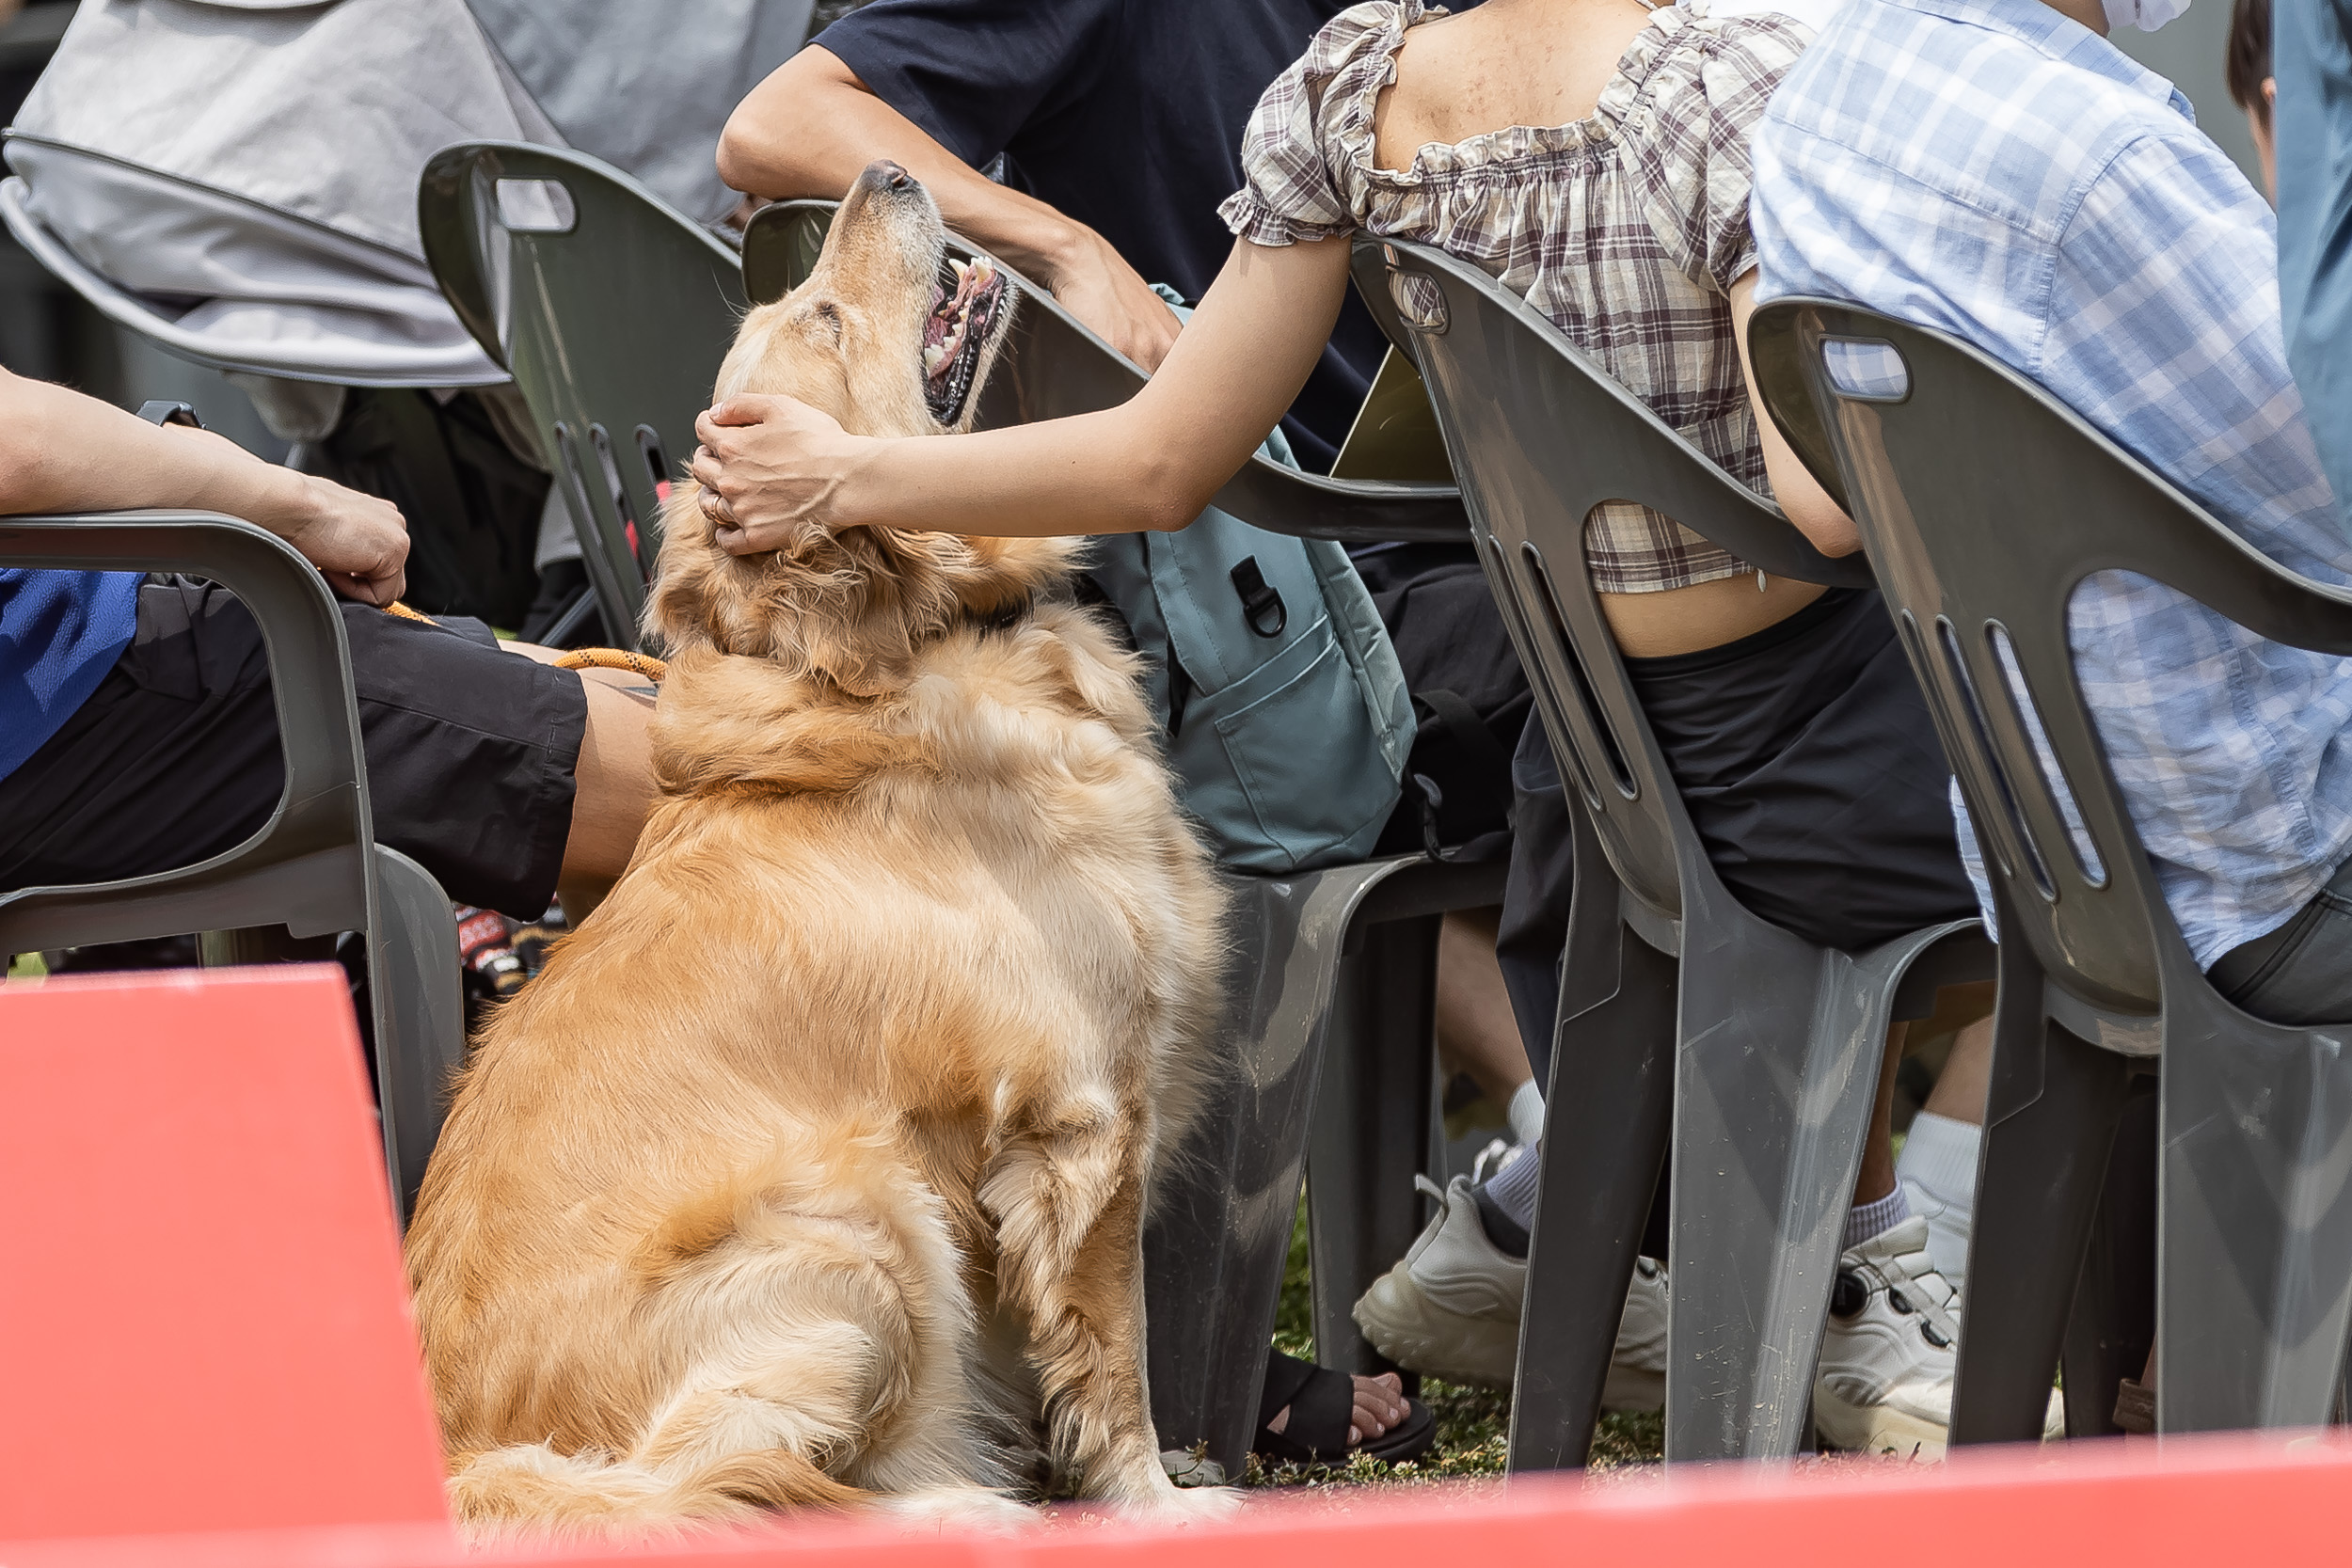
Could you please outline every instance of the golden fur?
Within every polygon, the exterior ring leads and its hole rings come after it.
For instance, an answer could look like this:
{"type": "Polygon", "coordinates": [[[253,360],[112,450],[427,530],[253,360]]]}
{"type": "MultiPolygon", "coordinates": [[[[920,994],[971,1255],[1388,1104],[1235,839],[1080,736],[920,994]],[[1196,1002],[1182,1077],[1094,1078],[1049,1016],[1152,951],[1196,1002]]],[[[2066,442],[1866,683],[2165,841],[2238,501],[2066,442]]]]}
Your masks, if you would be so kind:
{"type": "MultiPolygon", "coordinates": [[[[654,727],[662,799],[613,895],[482,1034],[424,1183],[407,1253],[460,1521],[477,1529],[622,1527],[866,1502],[933,1519],[1024,1516],[999,1495],[987,1418],[1045,1419],[1052,1452],[1087,1496],[1146,1513],[1218,1514],[1231,1495],[1173,1490],[1159,1466],[1145,1380],[1139,1242],[1152,1180],[1188,1124],[1221,960],[1219,893],[1154,753],[1131,654],[1060,593],[1072,555],[1066,542],[813,528],[773,555],[738,559],[717,548],[691,485],[672,501],[649,618],[671,657],[654,727]]],[[[877,165],[845,202],[810,281],[745,320],[720,390],[790,391],[866,434],[937,434],[920,362],[943,235],[928,194],[877,165]]],[[[1000,312],[978,356],[983,375],[1009,313],[1000,312]]]]}

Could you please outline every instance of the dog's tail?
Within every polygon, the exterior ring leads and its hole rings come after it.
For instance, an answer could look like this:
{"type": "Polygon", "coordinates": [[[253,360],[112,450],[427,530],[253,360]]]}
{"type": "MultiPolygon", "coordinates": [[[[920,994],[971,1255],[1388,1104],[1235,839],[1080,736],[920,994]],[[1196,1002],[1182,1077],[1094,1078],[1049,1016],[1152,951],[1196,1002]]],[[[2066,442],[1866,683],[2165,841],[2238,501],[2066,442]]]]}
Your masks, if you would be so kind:
{"type": "Polygon", "coordinates": [[[642,1465],[589,1454],[566,1456],[543,1444],[504,1447],[455,1457],[450,1469],[449,1498],[458,1525],[476,1539],[521,1532],[623,1531],[750,1518],[761,1511],[795,1508],[852,1509],[872,1495],[831,1478],[801,1453],[781,1447],[728,1453],[684,1476],[662,1475],[642,1465]]]}

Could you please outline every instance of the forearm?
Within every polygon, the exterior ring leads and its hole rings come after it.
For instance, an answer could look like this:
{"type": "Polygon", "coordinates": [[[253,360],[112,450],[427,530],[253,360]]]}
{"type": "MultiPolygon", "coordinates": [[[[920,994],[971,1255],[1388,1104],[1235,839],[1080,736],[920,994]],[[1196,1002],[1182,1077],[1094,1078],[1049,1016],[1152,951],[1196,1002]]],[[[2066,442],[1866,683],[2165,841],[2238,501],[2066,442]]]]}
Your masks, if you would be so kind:
{"type": "Polygon", "coordinates": [[[15,514],[179,508],[222,512],[287,537],[308,522],[307,491],[301,476],[255,457],[216,437],[159,427],[103,402],[48,383],[9,375],[0,382],[0,511],[15,514]]]}
{"type": "Polygon", "coordinates": [[[970,435],[876,440],[848,436],[834,422],[787,400],[745,399],[739,411],[723,404],[697,425],[705,447],[693,465],[721,525],[741,529],[740,540],[721,542],[742,554],[776,546],[794,525],[878,526],[987,536],[1054,536],[1176,529],[1191,521],[1272,430],[1317,362],[1346,287],[1348,247],[1341,241],[1271,248],[1240,243],[1159,372],[1127,404],[1097,413],[970,435]]]}
{"type": "Polygon", "coordinates": [[[929,187],[950,229],[1049,286],[1088,230],[1049,205],[988,180],[874,94],[837,57],[813,44],[774,71],[747,97],[729,119],[719,150],[719,172],[729,186],[766,199],[842,198],[860,171],[879,157],[895,160],[929,187]]]}
{"type": "Polygon", "coordinates": [[[1151,438],[1151,425],[1130,405],[1118,410],[978,434],[862,443],[841,467],[830,515],[834,527],[877,526],[986,536],[1067,536],[1173,530],[1192,521],[1226,476],[1205,473],[1178,450],[1151,438]]]}
{"type": "Polygon", "coordinates": [[[1858,531],[1835,499],[1824,490],[1783,436],[1755,390],[1755,374],[1749,350],[1748,326],[1756,307],[1756,272],[1751,271],[1736,281],[1731,292],[1735,337],[1757,429],[1759,445],[1775,498],[1789,521],[1824,555],[1842,557],[1860,549],[1858,531]]]}

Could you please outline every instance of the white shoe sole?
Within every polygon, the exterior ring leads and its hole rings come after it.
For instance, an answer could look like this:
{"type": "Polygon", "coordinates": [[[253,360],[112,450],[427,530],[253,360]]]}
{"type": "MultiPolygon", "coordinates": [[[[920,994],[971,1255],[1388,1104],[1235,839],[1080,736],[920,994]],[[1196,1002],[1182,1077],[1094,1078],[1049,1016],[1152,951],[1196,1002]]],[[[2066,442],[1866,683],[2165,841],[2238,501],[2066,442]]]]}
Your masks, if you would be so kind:
{"type": "Polygon", "coordinates": [[[1883,1405],[1856,1405],[1842,1400],[1826,1388],[1817,1388],[1813,1406],[1816,1429],[1823,1446],[1842,1450],[1921,1462],[1941,1461],[1945,1456],[1948,1437],[1947,1427],[1883,1405]]]}
{"type": "MultiPolygon", "coordinates": [[[[1426,1295],[1403,1277],[1401,1269],[1380,1278],[1355,1306],[1352,1315],[1368,1340],[1388,1359],[1406,1370],[1451,1383],[1505,1391],[1513,1386],[1518,1345],[1518,1324],[1451,1312],[1429,1302],[1426,1295]]],[[[1601,1407],[1604,1413],[1648,1413],[1663,1410],[1664,1370],[1613,1362],[1605,1383],[1601,1407]]]]}

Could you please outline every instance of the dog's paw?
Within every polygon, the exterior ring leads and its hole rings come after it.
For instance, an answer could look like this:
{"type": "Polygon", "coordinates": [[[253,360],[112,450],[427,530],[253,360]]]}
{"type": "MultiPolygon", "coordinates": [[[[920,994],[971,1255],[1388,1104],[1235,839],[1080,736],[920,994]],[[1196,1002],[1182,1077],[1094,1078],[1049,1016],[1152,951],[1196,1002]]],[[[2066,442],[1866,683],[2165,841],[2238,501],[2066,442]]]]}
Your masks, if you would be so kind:
{"type": "Polygon", "coordinates": [[[874,1500],[876,1509],[909,1534],[975,1533],[1002,1536],[1024,1533],[1041,1528],[1041,1521],[1036,1511],[1001,1494],[977,1486],[942,1486],[906,1494],[884,1496],[874,1500]]]}
{"type": "Polygon", "coordinates": [[[1200,1486],[1178,1488],[1171,1485],[1157,1490],[1146,1497],[1122,1501],[1116,1508],[1121,1517],[1134,1522],[1181,1526],[1196,1523],[1212,1523],[1232,1517],[1243,1506],[1244,1494],[1236,1488],[1222,1486],[1200,1486]]]}

